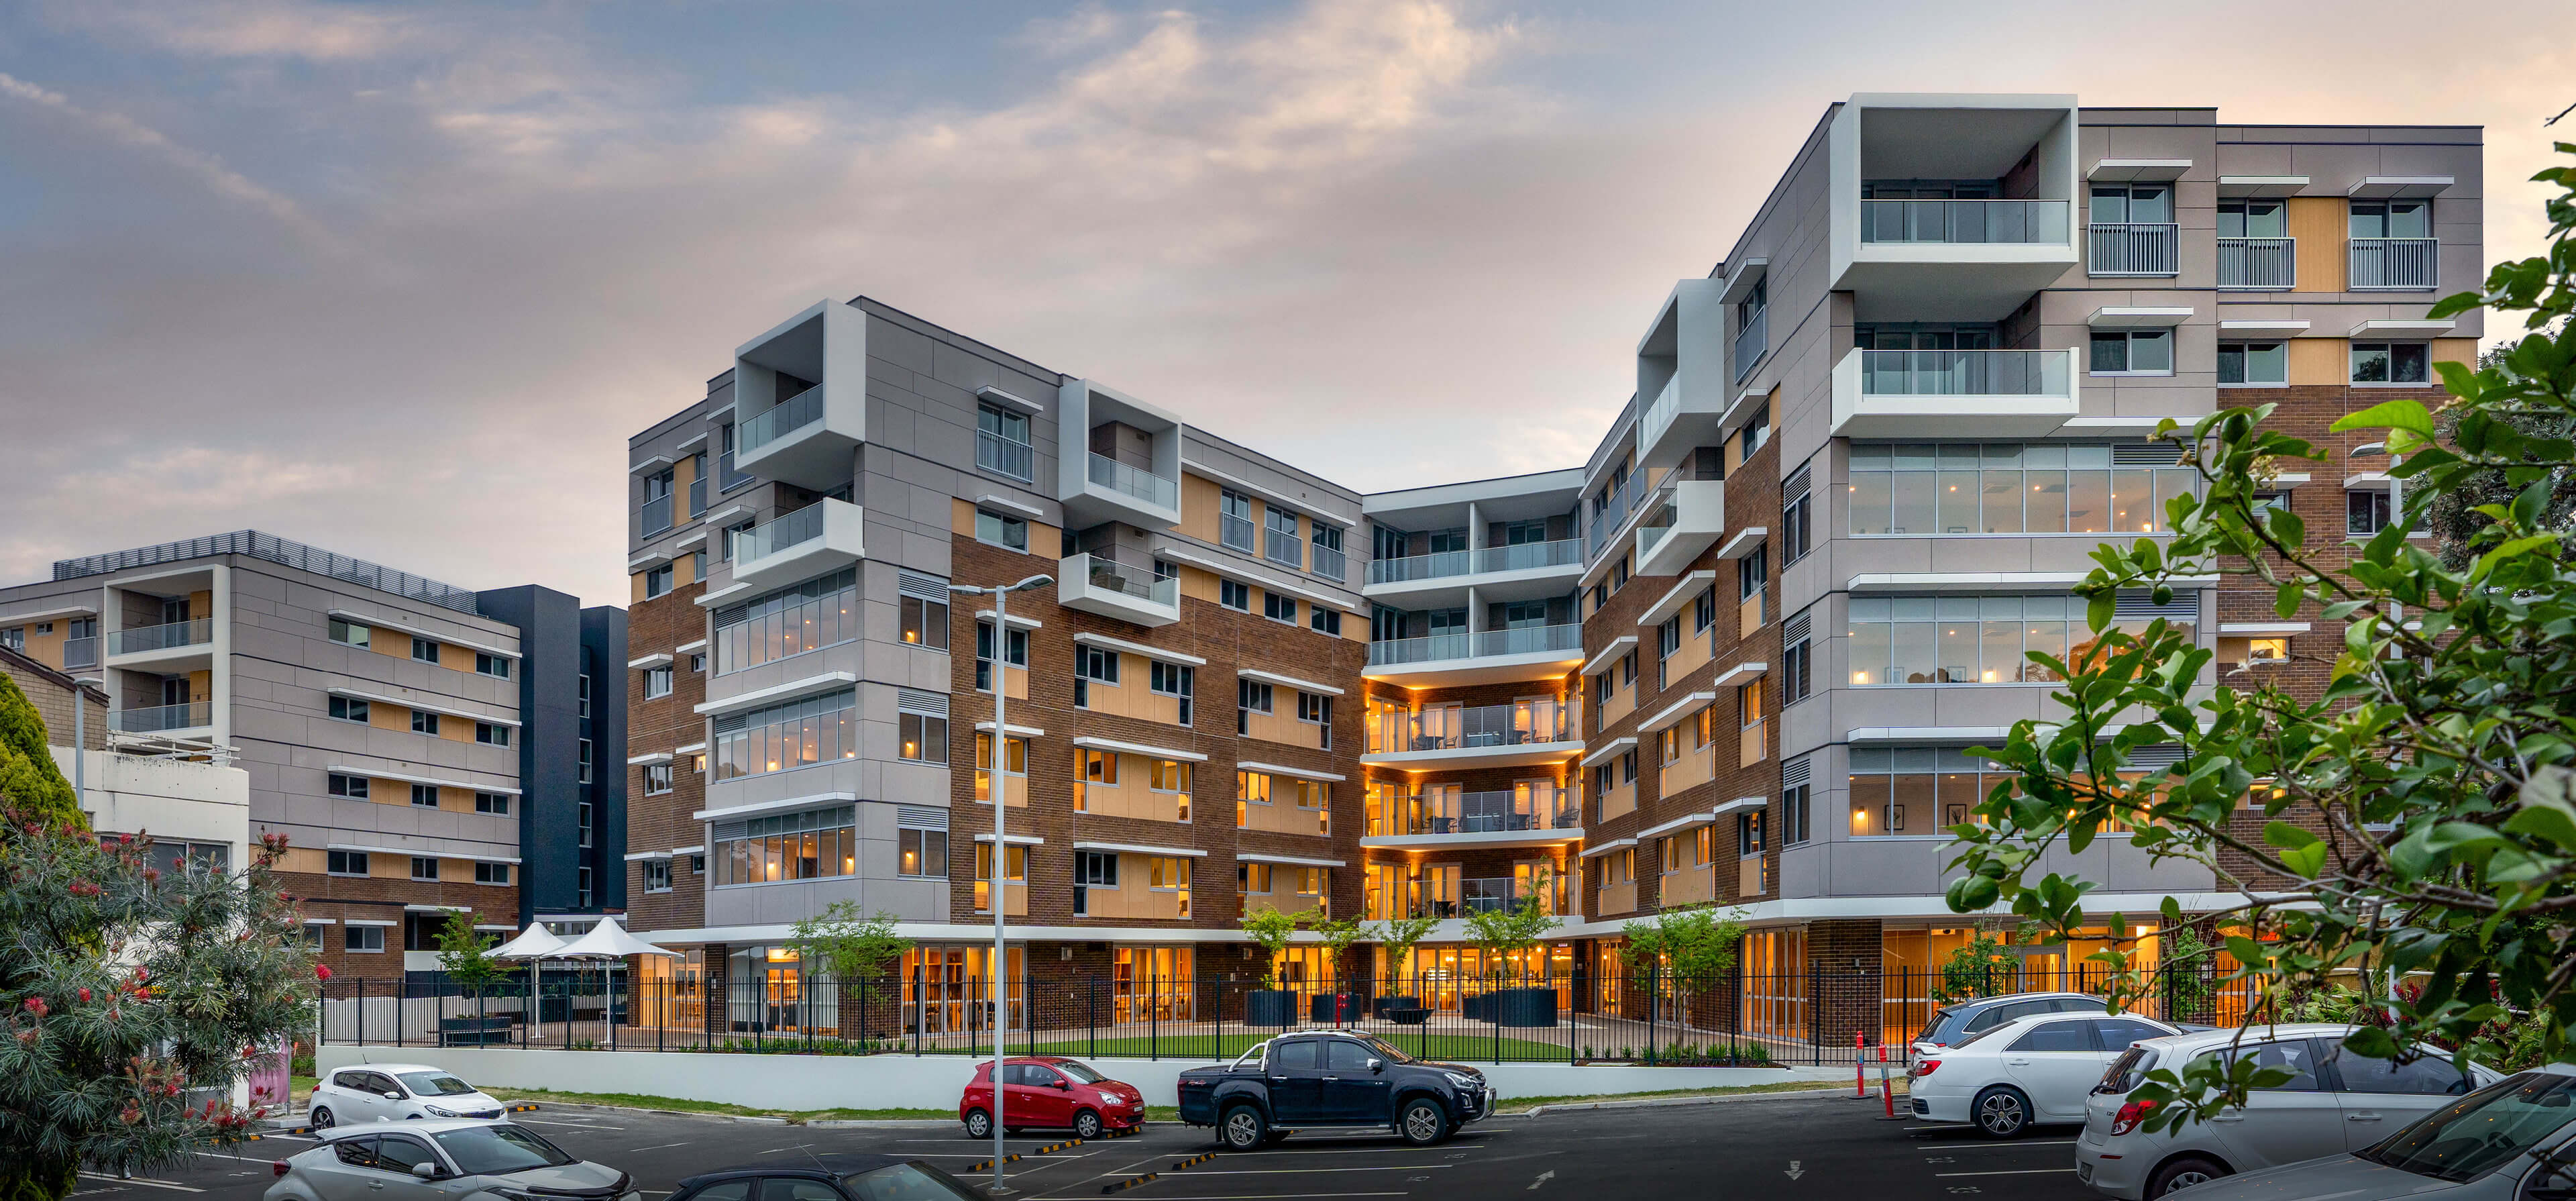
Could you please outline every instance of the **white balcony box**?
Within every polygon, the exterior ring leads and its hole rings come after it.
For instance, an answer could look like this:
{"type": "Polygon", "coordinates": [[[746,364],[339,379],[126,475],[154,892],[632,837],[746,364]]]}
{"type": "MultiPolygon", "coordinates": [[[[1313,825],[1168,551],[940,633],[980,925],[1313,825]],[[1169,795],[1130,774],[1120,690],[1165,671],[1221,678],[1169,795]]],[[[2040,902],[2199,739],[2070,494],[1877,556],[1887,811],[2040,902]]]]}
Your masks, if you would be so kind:
{"type": "Polygon", "coordinates": [[[1177,577],[1157,577],[1151,569],[1134,567],[1090,554],[1079,554],[1059,560],[1058,603],[1064,607],[1114,618],[1151,628],[1179,621],[1180,603],[1177,577]]]}
{"type": "Polygon", "coordinates": [[[1074,379],[1060,385],[1058,413],[1060,443],[1056,490],[1071,529],[1115,521],[1150,529],[1172,529],[1180,524],[1181,423],[1177,416],[1094,381],[1074,379]]]}
{"type": "Polygon", "coordinates": [[[1833,373],[1832,435],[1842,437],[1881,438],[2030,438],[2047,436],[2079,413],[2077,350],[1989,350],[1889,351],[1853,349],[1838,362],[1833,373]]]}
{"type": "Polygon", "coordinates": [[[855,563],[863,557],[862,507],[834,499],[826,499],[784,515],[740,535],[736,544],[732,583],[758,591],[806,580],[855,563]]]}
{"type": "Polygon", "coordinates": [[[1725,532],[1724,482],[1719,480],[1684,480],[1671,485],[1668,498],[1650,502],[1650,514],[1636,531],[1636,574],[1643,576],[1676,576],[1725,532]]]}
{"type": "Polygon", "coordinates": [[[852,479],[854,449],[865,438],[866,313],[826,299],[737,349],[735,375],[737,434],[733,470],[826,492],[852,479]]]}

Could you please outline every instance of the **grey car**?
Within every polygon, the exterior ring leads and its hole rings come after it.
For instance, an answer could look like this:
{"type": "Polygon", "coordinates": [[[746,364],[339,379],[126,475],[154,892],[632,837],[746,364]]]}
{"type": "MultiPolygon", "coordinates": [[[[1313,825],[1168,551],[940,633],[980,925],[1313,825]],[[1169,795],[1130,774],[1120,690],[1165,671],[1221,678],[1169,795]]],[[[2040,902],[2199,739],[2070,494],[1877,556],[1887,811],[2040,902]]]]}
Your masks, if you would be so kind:
{"type": "Polygon", "coordinates": [[[642,1201],[632,1179],[622,1171],[572,1157],[532,1131],[511,1122],[441,1119],[344,1127],[315,1132],[324,1143],[274,1165],[279,1178],[264,1194],[264,1201],[626,1201],[642,1201]]]}
{"type": "Polygon", "coordinates": [[[2510,1076],[2458,1099],[2381,1140],[2359,1150],[2216,1179],[2187,1188],[2190,1201],[2388,1201],[2441,1194],[2445,1201],[2569,1201],[2576,1198],[2576,1109],[2576,1066],[2563,1064],[2510,1076]]]}

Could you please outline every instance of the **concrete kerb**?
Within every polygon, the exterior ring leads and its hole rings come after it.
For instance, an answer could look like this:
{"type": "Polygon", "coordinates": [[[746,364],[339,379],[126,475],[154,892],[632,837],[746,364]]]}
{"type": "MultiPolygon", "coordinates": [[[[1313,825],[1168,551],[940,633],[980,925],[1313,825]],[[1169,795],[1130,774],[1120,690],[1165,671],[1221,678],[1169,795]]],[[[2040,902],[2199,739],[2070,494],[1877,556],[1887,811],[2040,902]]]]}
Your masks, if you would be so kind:
{"type": "Polygon", "coordinates": [[[1788,1090],[1771,1092],[1687,1097],[1620,1099],[1546,1104],[1519,1111],[1506,1109],[1498,1111],[1497,1116],[1525,1116],[1534,1117],[1561,1112],[1705,1105],[1732,1102],[1853,1096],[1852,1089],[1822,1088],[1811,1090],[1788,1090]]]}

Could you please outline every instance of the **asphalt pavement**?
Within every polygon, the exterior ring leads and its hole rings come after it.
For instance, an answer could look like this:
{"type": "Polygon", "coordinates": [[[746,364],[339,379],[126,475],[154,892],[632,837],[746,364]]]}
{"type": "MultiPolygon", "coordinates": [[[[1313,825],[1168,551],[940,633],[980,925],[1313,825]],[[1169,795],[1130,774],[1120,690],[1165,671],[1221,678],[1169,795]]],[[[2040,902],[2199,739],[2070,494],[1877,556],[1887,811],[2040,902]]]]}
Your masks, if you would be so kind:
{"type": "MultiPolygon", "coordinates": [[[[1158,1171],[1159,1179],[1115,1194],[1123,1201],[1305,1201],[1322,1198],[1466,1197],[1572,1201],[1648,1196],[1787,1201],[1977,1198],[1981,1201],[2074,1201],[2091,1196],[2072,1175],[2074,1129],[2043,1128],[2024,1139],[1994,1143],[1963,1127],[1883,1119],[1877,1100],[1772,1096],[1687,1106],[1586,1110],[1488,1118],[1439,1146],[1413,1149],[1386,1134],[1299,1133],[1259,1152],[1218,1156],[1176,1171],[1174,1165],[1216,1149],[1209,1131],[1161,1122],[1140,1136],[1096,1141],[1010,1165],[1014,1201],[1065,1201],[1103,1196],[1103,1187],[1158,1171]]],[[[957,1173],[985,1158],[990,1144],[967,1139],[956,1124],[826,1128],[733,1122],[714,1118],[549,1107],[513,1116],[575,1155],[626,1170],[657,1201],[688,1175],[743,1165],[829,1162],[835,1152],[867,1151],[915,1157],[957,1173]]],[[[130,1181],[85,1177],[75,1196],[130,1201],[256,1201],[274,1180],[269,1161],[312,1148],[308,1139],[272,1137],[234,1151],[201,1153],[189,1167],[130,1181]]],[[[1023,1154],[1070,1137],[1033,1131],[1009,1144],[1023,1154]]]]}

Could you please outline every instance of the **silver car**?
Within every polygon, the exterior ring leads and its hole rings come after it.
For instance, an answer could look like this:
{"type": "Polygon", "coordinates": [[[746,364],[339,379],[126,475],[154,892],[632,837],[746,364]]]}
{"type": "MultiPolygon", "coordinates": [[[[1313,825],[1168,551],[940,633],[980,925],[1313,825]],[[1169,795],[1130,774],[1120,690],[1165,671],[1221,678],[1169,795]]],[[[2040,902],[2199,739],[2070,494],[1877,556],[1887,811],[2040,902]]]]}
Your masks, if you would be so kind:
{"type": "Polygon", "coordinates": [[[2198,1184],[2188,1194],[2192,1201],[2380,1201],[2441,1195],[2444,1201],[2565,1201],[2576,1196],[2576,1067],[2562,1064],[2505,1078],[2440,1107],[2388,1137],[2355,1151],[2198,1184]]]}
{"type": "Polygon", "coordinates": [[[2440,1050],[2424,1046],[2425,1056],[2407,1064],[2353,1055],[2340,1045],[2352,1027],[2345,1024],[2285,1024],[2185,1034],[2139,1041],[2118,1058],[2086,1099],[2085,1125],[2075,1147],[2078,1179],[2096,1191],[2126,1201],[2141,1201],[2226,1176],[2352,1152],[2380,1142],[2394,1131],[2499,1078],[2497,1073],[2474,1064],[2465,1078],[2440,1050]],[[2286,1069],[2292,1078],[2277,1087],[2252,1091],[2244,1104],[2171,1130],[2149,1133],[2143,1124],[2152,1102],[2132,1102],[2128,1095],[2156,1068],[2180,1071],[2190,1062],[2209,1056],[2249,1057],[2261,1066],[2286,1069]]]}
{"type": "Polygon", "coordinates": [[[630,1176],[618,1170],[572,1157],[534,1132],[511,1122],[436,1119],[316,1131],[323,1144],[272,1165],[280,1178],[264,1193],[264,1201],[552,1201],[569,1197],[583,1201],[642,1201],[630,1176]]]}

